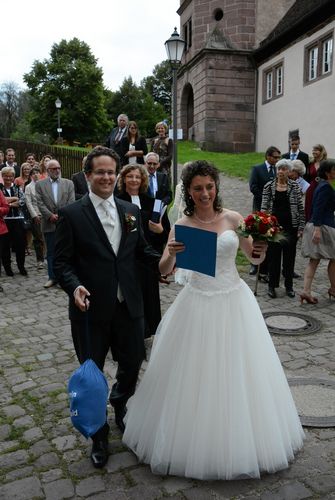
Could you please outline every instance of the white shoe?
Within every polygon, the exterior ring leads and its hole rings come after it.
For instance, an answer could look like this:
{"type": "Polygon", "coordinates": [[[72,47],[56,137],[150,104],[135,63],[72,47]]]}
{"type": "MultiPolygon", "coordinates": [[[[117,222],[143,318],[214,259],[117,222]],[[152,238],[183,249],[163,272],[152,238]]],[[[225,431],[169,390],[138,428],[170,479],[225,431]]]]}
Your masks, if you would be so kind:
{"type": "Polygon", "coordinates": [[[41,261],[37,263],[37,269],[39,270],[44,269],[44,262],[41,261]]]}
{"type": "Polygon", "coordinates": [[[49,288],[57,284],[57,282],[53,280],[49,279],[44,285],[44,288],[49,288]]]}

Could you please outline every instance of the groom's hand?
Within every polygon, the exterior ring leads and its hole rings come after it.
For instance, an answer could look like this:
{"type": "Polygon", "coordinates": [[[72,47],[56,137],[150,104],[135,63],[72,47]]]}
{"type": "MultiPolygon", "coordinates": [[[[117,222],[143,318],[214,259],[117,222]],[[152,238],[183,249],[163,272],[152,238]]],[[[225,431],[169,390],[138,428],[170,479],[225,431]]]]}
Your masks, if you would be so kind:
{"type": "Polygon", "coordinates": [[[83,286],[79,285],[74,292],[74,296],[75,304],[82,312],[89,308],[89,300],[88,298],[90,295],[89,291],[83,286]]]}

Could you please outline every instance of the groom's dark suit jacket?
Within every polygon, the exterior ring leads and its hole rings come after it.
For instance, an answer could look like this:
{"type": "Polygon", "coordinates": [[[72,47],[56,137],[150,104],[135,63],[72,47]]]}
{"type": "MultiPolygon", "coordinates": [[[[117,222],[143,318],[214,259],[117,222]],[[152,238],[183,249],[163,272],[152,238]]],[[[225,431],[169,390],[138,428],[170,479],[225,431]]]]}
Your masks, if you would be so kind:
{"type": "Polygon", "coordinates": [[[136,264],[136,259],[153,266],[158,271],[158,264],[161,256],[148,245],[143,235],[140,212],[136,205],[114,198],[122,229],[122,235],[117,256],[115,254],[89,196],[84,197],[63,209],[59,212],[60,218],[57,225],[56,234],[54,269],[57,280],[69,296],[69,312],[71,320],[79,320],[83,318],[83,314],[74,304],[73,291],[80,285],[86,286],[90,293],[90,315],[91,321],[110,321],[113,316],[113,312],[117,297],[117,289],[119,284],[131,319],[143,316],[143,307],[142,296],[136,264]],[[126,219],[128,215],[133,215],[136,219],[131,228],[126,219]]]}

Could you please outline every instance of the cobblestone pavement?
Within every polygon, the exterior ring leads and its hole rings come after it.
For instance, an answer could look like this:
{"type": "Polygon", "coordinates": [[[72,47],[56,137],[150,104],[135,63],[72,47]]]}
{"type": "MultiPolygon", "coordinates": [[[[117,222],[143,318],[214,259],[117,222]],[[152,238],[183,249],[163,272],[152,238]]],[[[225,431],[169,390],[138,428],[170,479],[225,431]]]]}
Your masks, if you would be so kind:
{"type": "MultiPolygon", "coordinates": [[[[165,498],[190,500],[229,499],[295,500],[310,498],[335,499],[335,428],[306,428],[305,446],[289,469],[272,475],[265,475],[259,480],[223,481],[204,482],[176,477],[163,477],[152,474],[148,466],[139,465],[134,455],[122,445],[120,433],[114,424],[112,412],[109,407],[110,435],[110,457],[107,467],[100,471],[93,468],[89,460],[90,444],[72,428],[69,417],[66,383],[70,374],[77,366],[70,337],[66,295],[58,288],[44,289],[45,271],[36,271],[33,257],[29,257],[27,267],[30,275],[27,279],[16,273],[14,278],[2,277],[1,282],[5,290],[0,297],[0,499],[69,499],[92,498],[98,500],[151,500],[165,498]]],[[[263,312],[276,311],[303,312],[322,321],[322,329],[315,334],[298,336],[272,335],[287,377],[311,377],[335,380],[335,354],[334,331],[335,303],[328,300],[327,293],[326,265],[322,264],[317,274],[316,293],[320,302],[316,305],[300,305],[298,299],[288,299],[281,287],[276,300],[269,299],[266,294],[266,285],[260,284],[257,298],[263,312]]],[[[224,204],[246,215],[250,211],[251,199],[247,184],[240,180],[223,177],[224,204]]],[[[171,284],[161,289],[163,311],[167,308],[180,289],[177,285],[171,284]]],[[[254,279],[245,270],[240,273],[253,289],[254,279]]],[[[109,382],[113,376],[115,368],[111,362],[106,362],[109,382]]],[[[298,256],[296,270],[300,275],[303,271],[304,261],[298,256]]],[[[298,292],[303,282],[296,279],[295,287],[298,292]]]]}

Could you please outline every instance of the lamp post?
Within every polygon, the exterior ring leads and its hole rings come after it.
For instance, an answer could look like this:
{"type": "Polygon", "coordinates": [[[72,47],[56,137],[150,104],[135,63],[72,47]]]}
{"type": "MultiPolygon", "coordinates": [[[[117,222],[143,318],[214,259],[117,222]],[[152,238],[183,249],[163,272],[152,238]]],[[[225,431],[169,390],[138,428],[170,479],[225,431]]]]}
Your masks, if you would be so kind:
{"type": "Polygon", "coordinates": [[[170,62],[172,70],[173,81],[172,88],[172,105],[173,127],[173,183],[174,193],[177,183],[177,73],[179,65],[180,65],[185,46],[185,42],[179,35],[175,26],[174,31],[170,38],[165,42],[165,46],[168,58],[170,62]]]}
{"type": "Polygon", "coordinates": [[[62,102],[58,97],[55,102],[55,104],[57,111],[58,126],[57,130],[58,134],[58,142],[60,143],[62,142],[61,135],[62,129],[60,126],[60,111],[62,104],[62,102]]]}

